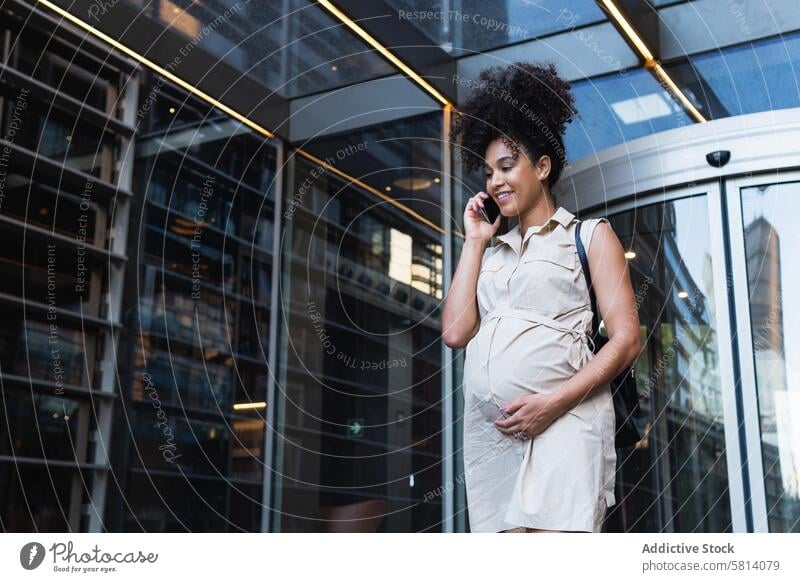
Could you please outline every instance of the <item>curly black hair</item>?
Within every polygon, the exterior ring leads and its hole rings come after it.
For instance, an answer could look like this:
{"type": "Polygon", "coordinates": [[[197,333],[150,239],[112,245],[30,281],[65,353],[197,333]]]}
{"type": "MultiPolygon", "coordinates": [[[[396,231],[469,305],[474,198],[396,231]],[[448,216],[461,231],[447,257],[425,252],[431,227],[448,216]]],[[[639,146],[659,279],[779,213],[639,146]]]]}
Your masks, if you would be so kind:
{"type": "Polygon", "coordinates": [[[539,65],[526,62],[516,62],[508,66],[493,66],[482,71],[477,81],[469,81],[473,90],[457,112],[452,116],[451,140],[461,137],[461,146],[458,151],[465,169],[469,173],[483,166],[486,147],[499,136],[517,154],[517,144],[522,145],[533,164],[543,155],[549,155],[551,162],[551,170],[547,181],[551,188],[558,180],[566,160],[563,137],[566,126],[577,114],[569,82],[560,78],[553,63],[539,65]]]}

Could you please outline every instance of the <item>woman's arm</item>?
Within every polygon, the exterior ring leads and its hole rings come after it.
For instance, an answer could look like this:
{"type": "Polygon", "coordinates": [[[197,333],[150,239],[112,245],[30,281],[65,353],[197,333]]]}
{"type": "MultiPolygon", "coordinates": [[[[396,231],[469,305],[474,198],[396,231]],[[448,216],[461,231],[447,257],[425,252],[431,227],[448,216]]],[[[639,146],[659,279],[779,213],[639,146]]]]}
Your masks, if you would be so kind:
{"type": "Polygon", "coordinates": [[[467,200],[463,217],[465,232],[465,239],[458,265],[446,297],[441,319],[442,337],[445,344],[452,348],[463,348],[478,331],[480,322],[478,307],[476,297],[477,282],[484,253],[489,242],[499,228],[501,216],[497,216],[494,224],[487,223],[479,213],[479,208],[484,206],[483,200],[490,196],[484,192],[480,192],[467,200]]]}
{"type": "Polygon", "coordinates": [[[590,245],[588,260],[599,311],[608,332],[609,341],[586,365],[568,380],[553,394],[534,394],[522,396],[516,399],[505,409],[510,418],[496,421],[497,429],[510,436],[522,431],[526,437],[531,438],[544,431],[551,423],[576,406],[596,388],[606,384],[633,362],[642,348],[637,307],[623,248],[612,228],[605,222],[600,222],[596,227],[590,245]]]}
{"type": "Polygon", "coordinates": [[[466,240],[463,246],[461,256],[450,286],[441,317],[442,337],[445,344],[452,348],[460,348],[465,346],[475,334],[479,327],[480,321],[476,297],[477,282],[483,255],[487,245],[487,241],[466,240]]]}

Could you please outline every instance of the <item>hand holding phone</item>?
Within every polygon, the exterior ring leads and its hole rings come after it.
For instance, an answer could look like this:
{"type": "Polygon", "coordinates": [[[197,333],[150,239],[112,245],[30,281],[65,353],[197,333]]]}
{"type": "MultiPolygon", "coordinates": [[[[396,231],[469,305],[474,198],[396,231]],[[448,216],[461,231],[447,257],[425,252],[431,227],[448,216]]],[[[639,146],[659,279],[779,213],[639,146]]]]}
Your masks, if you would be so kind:
{"type": "Polygon", "coordinates": [[[496,201],[490,195],[483,200],[484,205],[478,208],[484,219],[489,225],[494,224],[495,221],[500,214],[500,208],[496,201]]]}
{"type": "Polygon", "coordinates": [[[465,239],[478,239],[489,242],[500,226],[500,209],[496,202],[486,192],[480,192],[468,200],[464,214],[465,239]]]}

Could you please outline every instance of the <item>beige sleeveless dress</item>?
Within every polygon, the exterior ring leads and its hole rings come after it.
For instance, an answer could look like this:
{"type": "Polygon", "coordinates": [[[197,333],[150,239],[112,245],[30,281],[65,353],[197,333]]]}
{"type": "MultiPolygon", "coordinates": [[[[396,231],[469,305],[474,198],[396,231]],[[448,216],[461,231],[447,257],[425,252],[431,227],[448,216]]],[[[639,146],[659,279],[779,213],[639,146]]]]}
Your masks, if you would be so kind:
{"type": "MultiPolygon", "coordinates": [[[[552,530],[599,532],[607,509],[615,503],[614,491],[616,460],[614,443],[615,421],[610,388],[606,383],[532,439],[518,440],[504,435],[493,424],[499,415],[498,406],[530,392],[553,393],[593,357],[589,338],[592,316],[588,293],[574,241],[577,217],[560,206],[546,225],[530,227],[521,240],[519,226],[497,238],[498,242],[484,252],[477,287],[480,329],[466,347],[464,370],[464,470],[470,526],[472,532],[496,532],[517,527],[527,527],[552,530]]],[[[584,221],[581,237],[587,252],[594,229],[600,219],[584,221]]]]}

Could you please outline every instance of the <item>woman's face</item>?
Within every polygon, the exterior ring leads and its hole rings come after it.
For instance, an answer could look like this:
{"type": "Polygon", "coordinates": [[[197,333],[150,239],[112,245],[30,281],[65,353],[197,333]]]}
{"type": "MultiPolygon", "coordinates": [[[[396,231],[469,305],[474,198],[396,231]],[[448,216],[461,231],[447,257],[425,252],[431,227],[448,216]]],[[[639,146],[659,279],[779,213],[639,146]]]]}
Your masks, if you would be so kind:
{"type": "Polygon", "coordinates": [[[498,137],[491,142],[487,148],[485,156],[486,191],[498,203],[502,215],[508,217],[519,216],[536,206],[542,196],[546,194],[542,182],[546,183],[550,170],[550,156],[541,156],[535,166],[521,146],[515,159],[513,150],[505,144],[502,138],[498,137]]]}

